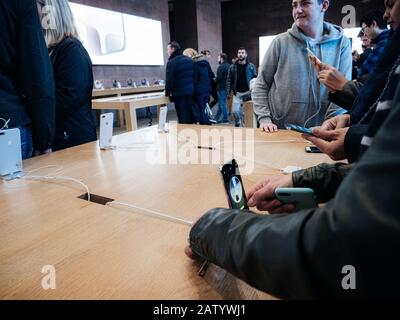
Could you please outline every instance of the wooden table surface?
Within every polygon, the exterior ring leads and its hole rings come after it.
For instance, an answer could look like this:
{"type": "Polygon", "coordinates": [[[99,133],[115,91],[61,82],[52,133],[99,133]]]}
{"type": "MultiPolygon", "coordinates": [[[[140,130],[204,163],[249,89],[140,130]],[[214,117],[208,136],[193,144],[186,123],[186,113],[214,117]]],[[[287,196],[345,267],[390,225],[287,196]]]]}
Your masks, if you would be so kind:
{"type": "MultiPolygon", "coordinates": [[[[121,111],[125,113],[126,123],[126,128],[127,132],[137,130],[138,127],[137,122],[137,115],[136,110],[142,108],[154,106],[157,106],[159,111],[160,106],[170,103],[170,98],[165,96],[164,93],[156,92],[158,93],[151,93],[139,94],[115,97],[92,100],[92,110],[102,110],[115,109],[121,111]]],[[[123,121],[119,115],[119,122],[123,121]]]]}
{"type": "MultiPolygon", "coordinates": [[[[190,227],[139,214],[142,210],[124,210],[88,202],[77,198],[86,191],[77,184],[66,182],[49,182],[19,180],[6,183],[0,181],[0,299],[273,299],[273,297],[255,290],[216,266],[211,266],[204,278],[197,276],[199,265],[187,259],[183,252],[187,242],[190,227]],[[42,289],[42,267],[49,265],[54,266],[56,271],[56,290],[46,290],[42,289]]],[[[211,208],[228,206],[217,165],[201,165],[159,164],[149,163],[149,152],[159,150],[158,144],[166,140],[170,143],[177,138],[173,133],[158,133],[157,129],[153,127],[114,137],[114,144],[120,147],[115,150],[100,151],[96,142],[29,160],[24,162],[25,172],[45,166],[56,165],[31,174],[40,175],[61,175],[79,179],[86,183],[92,193],[134,205],[193,221],[211,208]]],[[[307,144],[297,133],[283,131],[277,134],[268,135],[254,130],[254,151],[256,162],[254,172],[242,177],[246,189],[259,180],[277,173],[279,168],[291,165],[307,167],[329,160],[324,155],[306,154],[303,149],[307,144]]],[[[190,126],[179,126],[179,132],[190,130],[198,132],[202,127],[190,126]]],[[[231,133],[243,133],[245,129],[227,129],[223,127],[211,127],[227,130],[231,133]]],[[[216,151],[198,150],[205,157],[216,151]]],[[[178,147],[183,148],[185,142],[179,142],[178,147]]],[[[243,141],[252,136],[243,135],[243,141]]],[[[238,139],[232,135],[232,140],[238,139]]]]}
{"type": "Polygon", "coordinates": [[[152,86],[146,87],[148,86],[134,88],[134,87],[115,88],[103,89],[94,89],[92,94],[93,98],[103,97],[108,96],[118,96],[130,94],[137,94],[141,93],[154,92],[163,91],[165,90],[165,86],[161,85],[154,85],[156,86],[152,86]]]}

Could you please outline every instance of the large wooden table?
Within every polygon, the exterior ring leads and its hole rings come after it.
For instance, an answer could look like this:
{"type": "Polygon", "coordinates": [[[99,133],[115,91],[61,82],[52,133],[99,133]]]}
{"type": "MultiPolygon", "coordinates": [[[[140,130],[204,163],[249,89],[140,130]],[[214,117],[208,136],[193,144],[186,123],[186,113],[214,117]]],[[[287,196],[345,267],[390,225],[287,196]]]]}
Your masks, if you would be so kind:
{"type": "Polygon", "coordinates": [[[98,89],[94,89],[92,94],[93,98],[106,97],[119,96],[137,94],[155,92],[160,92],[165,90],[165,86],[161,85],[154,85],[156,86],[142,87],[128,87],[120,88],[98,89]]]}
{"type": "MultiPolygon", "coordinates": [[[[92,95],[93,99],[93,103],[95,103],[97,99],[106,98],[115,98],[124,96],[129,95],[142,94],[160,92],[158,93],[162,92],[166,89],[164,85],[153,85],[155,86],[150,86],[128,87],[119,88],[99,89],[94,89],[92,95]]],[[[124,123],[124,110],[117,109],[118,119],[117,119],[119,127],[123,127],[124,123]]],[[[101,109],[96,109],[99,110],[101,109]]]]}
{"type": "Polygon", "coordinates": [[[170,103],[170,99],[163,94],[165,93],[148,93],[146,94],[139,94],[123,96],[119,97],[105,98],[97,99],[92,101],[92,109],[99,110],[114,109],[125,112],[126,124],[126,130],[129,131],[137,130],[137,117],[136,110],[140,108],[144,108],[152,106],[161,106],[170,103]]]}
{"type": "MultiPolygon", "coordinates": [[[[274,299],[269,295],[259,292],[216,266],[211,266],[203,279],[197,275],[200,265],[187,259],[183,252],[187,242],[190,227],[138,214],[141,210],[125,210],[88,202],[77,198],[85,192],[79,185],[62,182],[46,182],[17,180],[9,183],[0,182],[0,299],[274,299]],[[47,265],[54,266],[56,271],[56,290],[46,290],[42,289],[42,268],[47,265]]],[[[83,180],[90,189],[91,193],[193,221],[211,208],[228,206],[217,165],[204,165],[156,164],[147,162],[150,147],[154,151],[159,150],[158,141],[171,143],[177,137],[173,133],[159,134],[156,128],[152,127],[114,137],[114,143],[121,148],[114,150],[100,151],[96,142],[33,159],[24,162],[25,171],[56,164],[62,168],[47,168],[32,174],[39,175],[59,175],[72,177],[83,180]]],[[[304,153],[305,143],[297,133],[283,131],[277,134],[266,135],[256,129],[254,136],[255,169],[252,173],[243,177],[244,184],[247,189],[258,180],[276,174],[279,168],[291,165],[306,167],[328,160],[326,156],[304,153]]],[[[224,129],[229,143],[229,133],[243,133],[246,129],[228,129],[224,127],[212,127],[224,129]]],[[[180,125],[179,130],[187,129],[198,132],[201,127],[180,125]]],[[[221,151],[197,150],[204,156],[221,151]]],[[[180,148],[189,147],[186,142],[178,142],[180,148]]],[[[243,135],[242,141],[252,137],[243,135]]],[[[239,138],[232,136],[231,141],[239,138]]]]}

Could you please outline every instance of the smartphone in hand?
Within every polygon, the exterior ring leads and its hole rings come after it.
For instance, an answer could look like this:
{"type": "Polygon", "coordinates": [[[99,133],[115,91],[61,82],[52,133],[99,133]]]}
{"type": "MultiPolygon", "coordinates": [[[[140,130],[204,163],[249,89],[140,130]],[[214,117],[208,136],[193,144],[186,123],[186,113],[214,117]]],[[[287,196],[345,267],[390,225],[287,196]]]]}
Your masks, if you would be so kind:
{"type": "Polygon", "coordinates": [[[222,166],[220,170],[222,176],[227,197],[229,206],[231,209],[248,210],[249,208],[247,202],[246,194],[245,192],[238,165],[234,158],[232,161],[222,166]]]}
{"type": "Polygon", "coordinates": [[[287,130],[290,130],[305,134],[309,135],[314,136],[312,129],[308,128],[306,128],[299,126],[291,124],[290,124],[286,126],[287,130]]]}
{"type": "Polygon", "coordinates": [[[316,71],[316,72],[320,72],[321,71],[321,67],[323,63],[322,62],[309,48],[306,48],[307,51],[310,59],[313,64],[316,71]]]}
{"type": "Polygon", "coordinates": [[[301,210],[305,209],[316,208],[318,205],[315,194],[313,190],[308,188],[278,188],[275,190],[275,194],[278,200],[285,204],[292,204],[296,206],[296,210],[301,210]]]}

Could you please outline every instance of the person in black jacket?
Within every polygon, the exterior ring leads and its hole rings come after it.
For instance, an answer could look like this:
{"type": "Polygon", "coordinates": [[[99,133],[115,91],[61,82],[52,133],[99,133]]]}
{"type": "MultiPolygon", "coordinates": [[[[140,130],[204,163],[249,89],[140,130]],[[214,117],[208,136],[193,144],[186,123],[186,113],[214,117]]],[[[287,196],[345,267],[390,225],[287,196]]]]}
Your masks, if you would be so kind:
{"type": "Polygon", "coordinates": [[[227,103],[228,96],[227,85],[227,80],[230,66],[227,54],[221,53],[218,57],[218,61],[220,65],[217,71],[217,76],[215,81],[217,86],[218,98],[218,102],[219,108],[217,113],[215,117],[217,123],[229,124],[229,118],[227,103]],[[219,120],[222,114],[222,121],[219,120]]]}
{"type": "Polygon", "coordinates": [[[36,154],[46,153],[51,151],[54,134],[55,120],[55,89],[51,65],[42,32],[35,0],[0,0],[0,7],[0,129],[19,128],[21,132],[22,154],[23,159],[29,158],[34,148],[36,154]]]}
{"type": "MultiPolygon", "coordinates": [[[[291,214],[260,215],[249,211],[222,209],[212,209],[194,225],[190,233],[190,246],[184,251],[192,258],[200,257],[218,265],[255,287],[281,298],[296,299],[311,299],[342,298],[346,299],[391,298],[398,296],[400,260],[396,257],[400,244],[400,218],[398,214],[396,192],[400,175],[400,148],[398,142],[400,138],[400,86],[393,101],[391,111],[381,110],[388,115],[382,126],[371,139],[372,143],[367,151],[342,182],[333,198],[324,207],[299,211],[291,214]]],[[[262,201],[265,195],[274,193],[272,185],[270,191],[266,190],[254,201],[254,196],[249,198],[249,205],[254,205],[256,201],[264,210],[272,201],[262,201]]],[[[400,76],[400,68],[396,71],[400,76]]]]}
{"type": "Polygon", "coordinates": [[[393,74],[396,69],[395,65],[400,56],[400,30],[399,26],[400,16],[400,0],[395,1],[386,2],[385,18],[392,27],[392,35],[375,70],[369,77],[359,94],[351,110],[349,115],[344,115],[333,118],[325,122],[321,128],[314,130],[314,134],[327,141],[316,141],[320,149],[328,155],[334,160],[342,160],[346,158],[352,163],[358,159],[360,145],[369,123],[375,112],[377,104],[387,95],[388,84],[393,76],[393,74]]]}
{"type": "MultiPolygon", "coordinates": [[[[218,102],[218,98],[217,89],[215,81],[215,75],[211,67],[210,62],[208,66],[208,71],[210,82],[211,90],[210,95],[210,99],[212,96],[212,100],[209,105],[212,110],[216,104],[217,106],[218,102]]],[[[205,56],[208,60],[209,63],[211,58],[212,58],[211,51],[207,49],[202,51],[201,50],[201,54],[205,56]]]]}
{"type": "Polygon", "coordinates": [[[198,52],[192,48],[188,48],[182,53],[186,56],[192,59],[194,64],[194,94],[193,98],[194,102],[198,108],[198,121],[200,125],[211,125],[210,120],[206,110],[210,95],[211,89],[209,74],[209,70],[211,69],[206,57],[202,54],[198,54],[198,52]]]}
{"type": "Polygon", "coordinates": [[[174,102],[178,118],[179,124],[192,124],[196,122],[193,111],[193,106],[192,99],[194,92],[194,65],[192,59],[183,55],[183,51],[180,46],[175,40],[167,45],[167,52],[169,56],[169,60],[166,67],[166,86],[165,95],[171,98],[171,101],[174,102]]]}
{"type": "Polygon", "coordinates": [[[56,107],[57,111],[56,124],[56,132],[53,150],[61,150],[97,140],[96,126],[91,107],[93,84],[92,62],[87,52],[79,40],[72,13],[67,0],[37,0],[41,7],[50,6],[53,8],[52,13],[57,28],[44,29],[46,41],[53,67],[56,90],[56,107]]]}

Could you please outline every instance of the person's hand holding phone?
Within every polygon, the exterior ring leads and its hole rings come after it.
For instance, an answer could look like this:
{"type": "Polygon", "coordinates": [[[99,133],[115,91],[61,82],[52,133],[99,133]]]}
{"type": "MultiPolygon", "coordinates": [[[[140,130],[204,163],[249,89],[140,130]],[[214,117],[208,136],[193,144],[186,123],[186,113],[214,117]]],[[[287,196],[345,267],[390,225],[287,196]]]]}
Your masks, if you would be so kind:
{"type": "Polygon", "coordinates": [[[315,55],[309,48],[306,48],[306,49],[308,53],[309,58],[317,74],[322,70],[322,66],[323,64],[315,55]]]}
{"type": "Polygon", "coordinates": [[[319,73],[322,69],[322,63],[315,55],[311,55],[309,56],[311,63],[312,63],[317,74],[319,74],[319,73]]]}
{"type": "Polygon", "coordinates": [[[290,213],[295,211],[295,206],[291,204],[283,205],[280,201],[276,199],[275,192],[276,189],[282,187],[293,187],[292,176],[290,175],[286,176],[286,175],[266,179],[261,181],[255,185],[247,192],[248,206],[251,207],[255,207],[261,211],[267,211],[272,214],[283,213],[290,213]]]}
{"type": "Polygon", "coordinates": [[[335,68],[327,64],[322,63],[320,66],[320,70],[318,73],[318,78],[320,82],[321,83],[327,87],[331,92],[341,91],[348,81],[345,76],[341,73],[335,68]]]}
{"type": "Polygon", "coordinates": [[[345,138],[349,128],[345,128],[334,130],[329,131],[318,128],[313,129],[314,136],[307,135],[303,135],[303,138],[311,142],[316,146],[323,152],[329,156],[332,160],[337,161],[345,160],[347,157],[344,148],[344,144],[345,138]]]}
{"type": "Polygon", "coordinates": [[[342,115],[336,116],[327,120],[321,125],[320,129],[323,130],[331,131],[333,130],[345,128],[350,126],[351,117],[349,114],[346,114],[342,115]]]}

